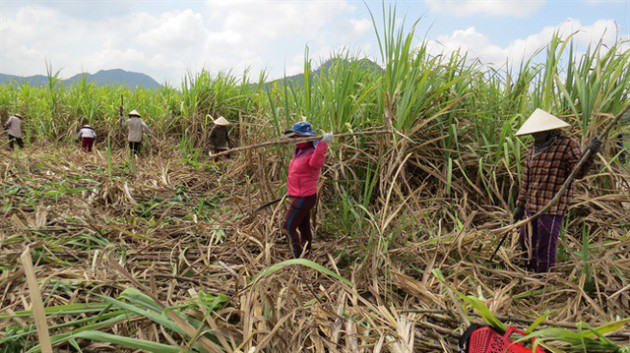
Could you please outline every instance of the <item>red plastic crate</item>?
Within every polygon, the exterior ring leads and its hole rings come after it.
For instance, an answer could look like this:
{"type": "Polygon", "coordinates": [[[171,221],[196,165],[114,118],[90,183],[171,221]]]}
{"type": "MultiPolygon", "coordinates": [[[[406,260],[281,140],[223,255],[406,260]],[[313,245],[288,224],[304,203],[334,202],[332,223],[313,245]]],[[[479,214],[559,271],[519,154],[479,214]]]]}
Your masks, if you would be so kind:
{"type": "MultiPolygon", "coordinates": [[[[518,334],[522,336],[526,336],[525,333],[515,328],[510,326],[503,336],[487,326],[476,330],[471,334],[469,344],[469,353],[533,353],[533,350],[524,346],[520,343],[515,343],[509,338],[513,334],[518,334]]],[[[545,353],[545,350],[538,346],[536,353],[545,353]]]]}

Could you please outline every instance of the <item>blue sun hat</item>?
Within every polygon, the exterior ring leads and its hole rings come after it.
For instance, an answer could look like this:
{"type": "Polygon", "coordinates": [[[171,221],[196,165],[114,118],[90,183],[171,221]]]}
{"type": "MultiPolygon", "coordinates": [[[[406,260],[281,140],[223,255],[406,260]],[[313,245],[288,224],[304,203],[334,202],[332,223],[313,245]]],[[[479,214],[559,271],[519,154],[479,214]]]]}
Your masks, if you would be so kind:
{"type": "Polygon", "coordinates": [[[307,136],[314,136],[316,135],[312,128],[312,124],[310,122],[302,121],[294,124],[292,128],[284,132],[285,135],[291,135],[295,134],[307,136]]]}
{"type": "MultiPolygon", "coordinates": [[[[292,128],[284,132],[284,135],[292,135],[311,136],[315,136],[316,134],[313,130],[312,125],[310,122],[302,121],[294,124],[292,128]]],[[[316,146],[317,142],[318,141],[313,141],[313,146],[316,146]]]]}

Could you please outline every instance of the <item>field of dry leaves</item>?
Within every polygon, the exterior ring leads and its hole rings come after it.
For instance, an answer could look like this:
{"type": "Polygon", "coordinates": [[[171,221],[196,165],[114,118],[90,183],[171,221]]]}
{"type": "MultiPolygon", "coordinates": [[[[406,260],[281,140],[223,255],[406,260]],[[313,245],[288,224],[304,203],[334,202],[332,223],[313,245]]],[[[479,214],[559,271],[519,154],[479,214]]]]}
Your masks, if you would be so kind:
{"type": "MultiPolygon", "coordinates": [[[[129,158],[123,149],[108,153],[102,144],[93,155],[82,154],[76,147],[33,145],[25,152],[0,151],[0,209],[0,352],[39,351],[20,255],[29,244],[47,314],[54,351],[112,352],[131,351],[175,352],[186,351],[215,352],[230,351],[253,352],[455,352],[458,338],[469,323],[490,320],[487,309],[503,322],[525,329],[537,320],[534,331],[550,327],[576,328],[581,321],[593,327],[630,317],[630,252],[628,170],[618,166],[603,167],[576,185],[577,195],[560,242],[559,265],[555,273],[540,275],[525,272],[518,267],[516,233],[509,239],[495,266],[487,262],[499,237],[489,231],[509,223],[510,214],[504,205],[482,204],[471,184],[455,176],[450,196],[437,186],[441,168],[419,154],[416,164],[392,150],[379,158],[400,159],[395,168],[376,171],[390,180],[375,182],[374,199],[364,205],[346,203],[339,185],[353,181],[352,159],[359,158],[351,140],[335,142],[323,173],[316,215],[314,252],[308,260],[290,260],[289,244],[279,229],[287,203],[280,202],[255,212],[257,207],[282,196],[283,174],[289,159],[289,148],[248,152],[224,162],[186,158],[170,140],[158,140],[137,159],[129,158]]],[[[630,344],[627,322],[606,337],[621,345],[630,344]]],[[[379,148],[379,141],[363,143],[379,148]]]]}

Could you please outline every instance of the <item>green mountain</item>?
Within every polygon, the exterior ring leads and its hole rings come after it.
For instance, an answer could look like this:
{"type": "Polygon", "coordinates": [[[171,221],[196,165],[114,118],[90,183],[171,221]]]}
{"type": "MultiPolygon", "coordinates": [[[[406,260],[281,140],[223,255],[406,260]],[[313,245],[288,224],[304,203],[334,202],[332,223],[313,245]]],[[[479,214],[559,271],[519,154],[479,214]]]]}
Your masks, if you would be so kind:
{"type": "Polygon", "coordinates": [[[26,83],[32,86],[39,86],[47,84],[48,80],[48,76],[38,75],[24,77],[12,75],[2,74],[0,72],[0,84],[12,83],[17,84],[21,84],[26,83]]]}
{"type": "MultiPolygon", "coordinates": [[[[61,81],[62,84],[69,85],[75,84],[84,78],[90,83],[94,83],[99,86],[106,85],[116,86],[117,85],[124,85],[131,88],[140,87],[150,89],[155,89],[161,87],[159,83],[149,76],[141,73],[132,72],[119,69],[114,69],[110,70],[100,70],[94,74],[82,73],[61,81]]],[[[337,65],[356,65],[367,70],[380,72],[382,69],[378,64],[368,59],[358,59],[332,58],[325,62],[312,72],[314,77],[318,77],[337,65]]],[[[0,84],[12,83],[16,85],[27,84],[31,86],[40,86],[48,84],[48,77],[43,75],[37,75],[25,77],[5,74],[0,74],[0,84]]],[[[304,85],[304,74],[298,74],[267,82],[264,86],[269,87],[275,84],[281,85],[285,82],[291,85],[304,85]]]]}
{"type": "MultiPolygon", "coordinates": [[[[145,74],[127,71],[120,69],[115,69],[111,70],[101,70],[94,74],[84,73],[78,74],[60,82],[66,85],[71,85],[77,83],[84,77],[88,82],[93,83],[99,86],[106,85],[124,85],[131,88],[140,87],[150,89],[159,88],[161,85],[151,77],[145,74]]],[[[12,75],[0,74],[0,84],[12,83],[17,85],[26,84],[33,86],[47,85],[48,81],[48,76],[39,75],[24,77],[12,75]]]]}
{"type": "MultiPolygon", "coordinates": [[[[335,66],[336,65],[356,65],[369,71],[380,72],[384,70],[376,63],[366,58],[362,59],[333,58],[326,61],[315,70],[311,71],[314,77],[318,77],[335,66]]],[[[304,74],[297,74],[268,82],[266,85],[268,87],[275,84],[281,85],[285,82],[289,85],[304,85],[304,74]]]]}

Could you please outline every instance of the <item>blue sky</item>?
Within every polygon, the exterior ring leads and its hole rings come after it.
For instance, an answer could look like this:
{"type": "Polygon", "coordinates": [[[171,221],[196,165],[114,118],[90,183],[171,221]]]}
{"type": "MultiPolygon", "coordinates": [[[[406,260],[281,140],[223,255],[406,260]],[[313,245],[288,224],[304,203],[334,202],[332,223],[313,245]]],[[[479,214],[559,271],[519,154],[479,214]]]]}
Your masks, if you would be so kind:
{"type": "MultiPolygon", "coordinates": [[[[550,0],[546,1],[527,1],[523,3],[531,3],[541,6],[520,17],[506,14],[498,15],[479,13],[475,15],[460,17],[451,15],[447,13],[438,13],[426,11],[426,6],[416,1],[402,2],[398,3],[398,7],[410,9],[408,13],[414,17],[425,15],[426,20],[433,23],[433,29],[429,33],[440,34],[448,34],[455,30],[472,26],[476,28],[479,32],[487,34],[496,44],[505,46],[517,38],[523,38],[534,33],[547,26],[557,26],[569,18],[577,19],[586,24],[591,24],[598,20],[605,19],[615,20],[620,25],[620,33],[628,35],[630,20],[630,1],[583,1],[550,0]]],[[[517,4],[524,2],[510,2],[517,4]]]]}
{"type": "MultiPolygon", "coordinates": [[[[28,1],[0,0],[0,72],[21,75],[44,74],[46,59],[66,78],[82,71],[93,72],[103,69],[119,68],[147,73],[159,81],[178,85],[185,74],[205,68],[213,72],[232,70],[239,73],[247,66],[254,72],[265,69],[271,78],[302,72],[304,49],[307,44],[313,57],[324,59],[343,48],[378,60],[378,49],[366,4],[380,20],[382,1],[323,0],[311,1],[280,0],[252,1],[233,0],[229,1],[75,1],[28,1]]],[[[507,61],[516,62],[543,46],[555,30],[565,35],[578,31],[574,41],[582,50],[603,36],[605,44],[613,43],[616,36],[630,38],[630,0],[607,1],[593,0],[574,1],[558,0],[519,1],[515,0],[419,0],[386,2],[385,7],[396,4],[399,17],[410,23],[421,17],[417,32],[418,42],[426,35],[431,51],[436,53],[463,48],[486,63],[499,65],[507,61]]]]}

